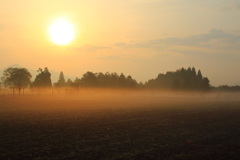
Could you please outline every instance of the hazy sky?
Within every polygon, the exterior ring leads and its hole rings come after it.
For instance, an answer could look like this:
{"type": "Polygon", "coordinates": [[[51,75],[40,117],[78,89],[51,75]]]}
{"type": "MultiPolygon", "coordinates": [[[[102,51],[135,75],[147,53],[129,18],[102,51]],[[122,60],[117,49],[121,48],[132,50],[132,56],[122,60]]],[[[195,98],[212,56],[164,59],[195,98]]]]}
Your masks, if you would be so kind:
{"type": "Polygon", "coordinates": [[[201,69],[203,76],[207,76],[211,82],[210,83],[215,86],[225,84],[234,85],[240,81],[240,0],[234,0],[127,0],[20,0],[0,0],[0,69],[15,63],[30,69],[35,69],[47,67],[51,70],[62,71],[65,75],[81,77],[86,71],[99,72],[116,72],[120,74],[122,72],[126,75],[130,75],[138,81],[146,81],[152,78],[156,78],[159,73],[164,73],[167,71],[174,71],[182,67],[186,68],[195,66],[196,70],[201,69]],[[75,40],[71,43],[65,46],[59,46],[54,44],[47,35],[47,28],[53,19],[60,16],[67,16],[75,26],[77,30],[77,34],[75,40]]]}

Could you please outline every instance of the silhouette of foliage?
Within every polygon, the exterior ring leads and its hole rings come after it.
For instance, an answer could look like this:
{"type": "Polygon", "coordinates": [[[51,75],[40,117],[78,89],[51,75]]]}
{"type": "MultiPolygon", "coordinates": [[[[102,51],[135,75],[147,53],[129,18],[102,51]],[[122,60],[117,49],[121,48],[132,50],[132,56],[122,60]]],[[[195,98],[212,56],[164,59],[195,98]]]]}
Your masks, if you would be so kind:
{"type": "Polygon", "coordinates": [[[58,82],[54,83],[54,87],[65,87],[66,85],[66,83],[64,75],[62,71],[60,73],[58,82]]]}
{"type": "MultiPolygon", "coordinates": [[[[192,68],[188,67],[187,69],[181,68],[175,71],[169,71],[164,74],[160,73],[155,79],[151,79],[144,83],[141,82],[139,83],[129,75],[127,76],[122,73],[119,75],[115,72],[111,73],[107,72],[105,74],[101,72],[95,73],[89,71],[83,74],[81,78],[77,78],[74,80],[68,79],[66,82],[63,72],[61,71],[57,82],[52,85],[55,87],[66,87],[66,90],[72,91],[73,89],[79,90],[80,87],[87,87],[110,88],[129,88],[162,89],[182,90],[191,91],[197,91],[195,90],[204,91],[209,91],[212,87],[208,78],[202,76],[200,69],[196,74],[196,70],[193,66],[192,68]]],[[[38,71],[39,73],[31,85],[33,87],[52,87],[51,77],[51,73],[49,72],[47,66],[43,71],[40,67],[38,71]]],[[[2,78],[4,86],[12,87],[13,89],[17,87],[15,84],[6,78],[7,74],[6,72],[2,78]]],[[[11,69],[12,73],[14,69],[11,69]]]]}
{"type": "Polygon", "coordinates": [[[69,87],[74,87],[74,84],[72,80],[70,79],[68,79],[66,83],[66,86],[69,87]]]}
{"type": "Polygon", "coordinates": [[[201,87],[205,90],[209,90],[210,88],[210,86],[209,82],[210,82],[206,76],[205,79],[204,77],[202,83],[203,81],[203,87],[201,87]]]}
{"type": "Polygon", "coordinates": [[[77,79],[73,82],[75,86],[80,86],[77,84],[81,84],[84,87],[101,87],[125,88],[136,88],[138,85],[137,81],[130,76],[130,75],[126,77],[122,72],[119,76],[116,72],[112,73],[106,72],[105,74],[101,73],[103,72],[95,73],[89,71],[84,74],[83,75],[81,79],[77,79]]]}
{"type": "Polygon", "coordinates": [[[80,88],[82,84],[81,79],[80,79],[76,77],[76,78],[73,83],[73,85],[78,91],[79,89],[80,88]]]}
{"type": "Polygon", "coordinates": [[[237,92],[240,92],[240,86],[237,85],[235,86],[221,85],[217,87],[212,88],[215,90],[220,91],[237,92]]]}
{"type": "Polygon", "coordinates": [[[187,90],[202,90],[206,91],[210,89],[210,86],[208,78],[203,78],[200,69],[196,75],[196,71],[194,67],[192,68],[189,67],[188,69],[183,68],[179,69],[174,72],[168,72],[165,74],[160,73],[157,77],[156,79],[151,79],[147,82],[145,83],[145,87],[149,88],[164,89],[169,89],[180,90],[178,89],[187,90]]]}
{"type": "Polygon", "coordinates": [[[39,72],[40,72],[36,77],[33,83],[32,82],[32,87],[51,87],[52,85],[51,79],[51,75],[50,72],[49,72],[47,67],[45,67],[44,72],[40,67],[38,71],[39,72]]]}
{"type": "Polygon", "coordinates": [[[191,90],[192,88],[192,83],[189,77],[186,77],[184,80],[183,85],[183,89],[187,90],[191,90]]]}
{"type": "Polygon", "coordinates": [[[6,87],[9,87],[13,89],[13,95],[14,93],[14,89],[17,88],[19,92],[19,96],[22,89],[28,87],[31,83],[30,79],[31,79],[32,76],[29,71],[25,68],[12,68],[12,67],[5,70],[4,69],[3,76],[2,75],[1,79],[6,87]]]}
{"type": "Polygon", "coordinates": [[[181,85],[179,80],[177,79],[176,78],[173,82],[172,89],[176,90],[180,90],[181,89],[181,85]]]}
{"type": "Polygon", "coordinates": [[[95,73],[91,72],[87,71],[89,72],[87,72],[84,74],[83,75],[81,79],[82,83],[83,83],[84,87],[96,87],[98,84],[98,80],[95,73]]]}

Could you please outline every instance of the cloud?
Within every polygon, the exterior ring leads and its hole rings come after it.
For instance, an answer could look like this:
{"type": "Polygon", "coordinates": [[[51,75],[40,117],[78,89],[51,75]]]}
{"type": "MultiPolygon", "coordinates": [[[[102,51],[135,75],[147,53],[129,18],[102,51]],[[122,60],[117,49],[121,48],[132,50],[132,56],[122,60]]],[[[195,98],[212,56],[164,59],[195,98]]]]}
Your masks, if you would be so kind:
{"type": "Polygon", "coordinates": [[[75,48],[76,51],[89,52],[98,52],[100,50],[111,49],[111,47],[101,46],[86,45],[78,48],[75,48]]]}
{"type": "Polygon", "coordinates": [[[122,60],[124,59],[118,56],[105,56],[103,57],[95,57],[96,59],[105,60],[122,60]]]}
{"type": "Polygon", "coordinates": [[[129,48],[133,47],[136,48],[148,48],[157,50],[161,50],[169,48],[178,46],[179,47],[183,46],[188,47],[214,49],[225,49],[240,50],[239,45],[240,47],[240,36],[224,32],[223,30],[219,29],[213,29],[208,32],[208,33],[204,34],[187,36],[188,37],[171,37],[159,39],[155,39],[143,42],[126,44],[121,46],[121,45],[118,46],[129,48]]]}
{"type": "Polygon", "coordinates": [[[234,30],[233,32],[237,34],[240,34],[240,30],[234,30]]]}
{"type": "Polygon", "coordinates": [[[124,46],[128,44],[125,43],[118,43],[114,44],[114,46],[124,46]]]}
{"type": "Polygon", "coordinates": [[[232,11],[233,10],[240,11],[240,2],[231,2],[230,4],[221,8],[221,12],[225,12],[232,11]]]}
{"type": "Polygon", "coordinates": [[[223,61],[238,62],[240,58],[240,55],[238,54],[233,53],[226,51],[218,52],[220,51],[211,51],[211,53],[210,54],[208,50],[208,52],[203,50],[186,50],[174,49],[176,50],[171,50],[177,53],[181,53],[188,56],[188,57],[191,56],[194,58],[200,59],[204,59],[216,61],[223,61]]]}
{"type": "Polygon", "coordinates": [[[153,40],[151,40],[147,43],[152,44],[157,44],[174,45],[192,46],[204,46],[203,44],[211,41],[212,40],[220,40],[229,39],[233,39],[236,41],[240,41],[240,37],[237,37],[231,34],[225,33],[224,31],[215,29],[212,29],[209,33],[205,34],[198,35],[194,35],[181,38],[177,38],[173,37],[161,39],[153,40]]]}

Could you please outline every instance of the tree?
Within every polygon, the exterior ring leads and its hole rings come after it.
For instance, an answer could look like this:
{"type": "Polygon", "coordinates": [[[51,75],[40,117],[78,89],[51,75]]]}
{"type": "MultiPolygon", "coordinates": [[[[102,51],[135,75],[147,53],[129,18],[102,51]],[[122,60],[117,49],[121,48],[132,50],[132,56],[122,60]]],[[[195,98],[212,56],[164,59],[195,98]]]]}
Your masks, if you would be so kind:
{"type": "Polygon", "coordinates": [[[206,76],[204,79],[203,77],[203,90],[207,91],[210,90],[210,86],[209,82],[210,82],[206,76]]]}
{"type": "Polygon", "coordinates": [[[189,77],[186,77],[184,80],[183,85],[183,89],[190,90],[192,89],[192,85],[189,77]]]}
{"type": "Polygon", "coordinates": [[[60,73],[58,82],[57,82],[59,87],[64,87],[66,84],[65,78],[63,72],[61,71],[60,73]]]}
{"type": "Polygon", "coordinates": [[[190,76],[192,75],[192,69],[189,67],[187,70],[187,75],[190,76]]]}
{"type": "Polygon", "coordinates": [[[82,82],[85,87],[96,87],[98,85],[98,81],[95,73],[91,72],[88,71],[87,73],[83,74],[82,78],[81,79],[82,82]]]}
{"type": "Polygon", "coordinates": [[[40,72],[36,77],[32,85],[34,87],[51,87],[52,85],[51,79],[51,75],[50,72],[49,72],[47,67],[45,67],[44,72],[40,67],[38,71],[39,72],[40,72]]]}
{"type": "Polygon", "coordinates": [[[127,87],[133,88],[137,86],[137,84],[136,80],[132,79],[132,78],[129,74],[129,77],[128,75],[126,79],[127,83],[127,87]]]}
{"type": "Polygon", "coordinates": [[[81,87],[82,82],[81,84],[81,79],[80,79],[76,77],[76,78],[73,83],[74,87],[76,87],[76,88],[78,92],[80,85],[81,87]]]}
{"type": "Polygon", "coordinates": [[[26,68],[12,68],[12,67],[5,70],[4,69],[3,76],[1,78],[5,86],[10,87],[13,89],[13,95],[14,93],[14,89],[17,88],[18,88],[19,94],[20,96],[21,89],[22,89],[30,85],[31,84],[31,80],[30,80],[32,76],[26,68]]]}
{"type": "Polygon", "coordinates": [[[200,80],[201,82],[202,78],[203,78],[200,70],[198,70],[197,76],[198,80],[200,80]]]}
{"type": "Polygon", "coordinates": [[[118,83],[120,87],[126,87],[127,83],[127,81],[125,76],[122,72],[119,77],[119,79],[118,83]]]}
{"type": "MultiPolygon", "coordinates": [[[[177,70],[174,72],[166,72],[166,74],[161,74],[163,73],[158,74],[157,78],[153,79],[151,79],[144,85],[148,88],[169,89],[171,88],[174,89],[179,88],[187,90],[202,90],[204,86],[203,77],[200,70],[199,69],[197,75],[194,67],[190,68],[189,66],[188,69],[181,68],[177,70]],[[179,84],[180,82],[180,86],[179,84]]],[[[208,84],[206,80],[205,81],[206,86],[208,84]]],[[[209,88],[208,87],[204,87],[207,88],[209,88]]]]}
{"type": "Polygon", "coordinates": [[[98,86],[101,87],[108,87],[106,86],[110,84],[106,83],[106,79],[105,75],[101,72],[100,72],[96,74],[96,77],[98,82],[98,86]]]}
{"type": "Polygon", "coordinates": [[[138,88],[143,89],[144,87],[144,86],[143,82],[141,82],[138,84],[138,88]]]}
{"type": "Polygon", "coordinates": [[[192,67],[192,76],[195,77],[196,77],[196,72],[195,67],[192,67]]]}
{"type": "Polygon", "coordinates": [[[66,83],[66,86],[69,87],[73,87],[73,81],[70,79],[68,79],[66,83]]]}
{"type": "Polygon", "coordinates": [[[173,82],[172,87],[172,89],[177,90],[181,89],[181,85],[179,79],[175,79],[173,82]]]}
{"type": "Polygon", "coordinates": [[[111,73],[110,76],[110,80],[111,84],[113,87],[117,87],[119,82],[119,75],[115,72],[113,73],[111,73]]]}

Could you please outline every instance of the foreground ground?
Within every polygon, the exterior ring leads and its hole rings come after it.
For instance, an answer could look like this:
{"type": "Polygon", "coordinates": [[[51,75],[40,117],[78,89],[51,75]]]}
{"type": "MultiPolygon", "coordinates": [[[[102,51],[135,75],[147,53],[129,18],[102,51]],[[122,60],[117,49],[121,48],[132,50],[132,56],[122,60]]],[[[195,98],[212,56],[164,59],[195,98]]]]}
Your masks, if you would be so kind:
{"type": "Polygon", "coordinates": [[[28,95],[17,97],[6,96],[0,98],[0,159],[70,159],[144,159],[218,159],[240,159],[240,102],[237,94],[235,98],[227,95],[223,100],[219,95],[211,96],[190,94],[192,95],[177,95],[152,93],[112,92],[108,92],[104,93],[91,91],[92,92],[82,92],[77,95],[28,95]]]}

